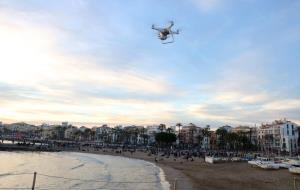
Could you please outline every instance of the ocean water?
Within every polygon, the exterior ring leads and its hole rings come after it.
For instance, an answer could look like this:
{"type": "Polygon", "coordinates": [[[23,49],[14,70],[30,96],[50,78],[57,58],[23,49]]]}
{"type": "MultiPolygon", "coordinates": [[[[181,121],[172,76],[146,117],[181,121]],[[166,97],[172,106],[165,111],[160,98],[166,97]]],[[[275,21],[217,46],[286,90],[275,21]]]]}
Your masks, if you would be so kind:
{"type": "Polygon", "coordinates": [[[77,189],[88,190],[98,189],[117,190],[165,190],[170,189],[169,183],[165,180],[163,171],[158,167],[151,163],[145,161],[120,157],[103,155],[99,155],[83,153],[73,153],[69,152],[49,153],[25,152],[0,152],[0,189],[6,188],[10,189],[25,188],[31,189],[33,180],[33,173],[37,172],[35,189],[51,189],[56,190],[60,189],[65,190],[77,189]]]}

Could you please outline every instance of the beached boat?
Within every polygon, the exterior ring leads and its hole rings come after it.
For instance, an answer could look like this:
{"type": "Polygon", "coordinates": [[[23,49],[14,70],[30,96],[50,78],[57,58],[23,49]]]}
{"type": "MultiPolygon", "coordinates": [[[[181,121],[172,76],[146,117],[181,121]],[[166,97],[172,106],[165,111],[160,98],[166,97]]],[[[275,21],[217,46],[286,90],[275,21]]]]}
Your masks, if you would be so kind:
{"type": "Polygon", "coordinates": [[[260,164],[264,162],[268,162],[270,160],[267,158],[261,157],[257,157],[257,159],[249,161],[248,160],[248,164],[249,164],[254,167],[260,167],[260,164]]]}
{"type": "Polygon", "coordinates": [[[278,168],[289,169],[291,165],[290,164],[282,163],[275,163],[280,167],[278,168]]]}
{"type": "Polygon", "coordinates": [[[254,167],[258,167],[258,163],[261,161],[257,160],[250,160],[252,161],[248,161],[248,165],[249,164],[254,167]]]}
{"type": "Polygon", "coordinates": [[[293,165],[289,168],[289,172],[295,174],[300,174],[300,165],[293,165]]]}
{"type": "Polygon", "coordinates": [[[239,162],[243,160],[239,157],[232,157],[231,160],[233,162],[239,162]]]}
{"type": "Polygon", "coordinates": [[[279,164],[277,164],[271,161],[265,161],[267,162],[263,161],[259,163],[258,162],[258,166],[263,169],[276,170],[280,168],[279,164]]]}
{"type": "Polygon", "coordinates": [[[281,160],[280,167],[282,168],[286,168],[287,169],[291,167],[291,166],[300,165],[300,160],[292,159],[287,159],[282,161],[281,160]]]}
{"type": "Polygon", "coordinates": [[[217,161],[218,161],[218,159],[210,156],[205,156],[205,162],[213,164],[214,163],[217,161]]]}

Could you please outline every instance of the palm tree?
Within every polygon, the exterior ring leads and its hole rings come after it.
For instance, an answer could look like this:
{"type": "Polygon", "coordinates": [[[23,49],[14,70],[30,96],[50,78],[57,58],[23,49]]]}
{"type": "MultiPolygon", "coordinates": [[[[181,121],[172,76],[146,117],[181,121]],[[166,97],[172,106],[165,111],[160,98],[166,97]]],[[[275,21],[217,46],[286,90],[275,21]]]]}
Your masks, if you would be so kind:
{"type": "Polygon", "coordinates": [[[168,129],[167,127],[166,131],[169,133],[173,133],[175,131],[173,129],[169,127],[168,129]]]}
{"type": "MultiPolygon", "coordinates": [[[[198,143],[200,148],[201,148],[203,140],[204,139],[203,134],[199,134],[198,136],[197,134],[198,143]]],[[[203,133],[203,132],[202,131],[202,133],[203,133]]]]}
{"type": "Polygon", "coordinates": [[[77,130],[76,132],[75,130],[74,137],[76,140],[80,140],[81,138],[80,139],[82,132],[79,130],[77,130]]]}
{"type": "Polygon", "coordinates": [[[91,134],[91,129],[90,128],[86,128],[83,133],[83,135],[85,139],[86,140],[90,140],[91,134]]]}
{"type": "Polygon", "coordinates": [[[116,128],[112,128],[111,130],[111,134],[112,138],[111,139],[111,143],[115,143],[117,139],[117,129],[116,128]]]}
{"type": "Polygon", "coordinates": [[[139,133],[139,129],[137,128],[136,127],[133,131],[134,137],[134,144],[137,145],[138,137],[139,133]]]}
{"type": "Polygon", "coordinates": [[[227,130],[226,130],[223,128],[218,128],[216,131],[218,142],[218,147],[222,149],[224,149],[226,144],[226,140],[227,130]]]}
{"type": "Polygon", "coordinates": [[[93,140],[95,140],[96,132],[95,130],[91,130],[90,136],[91,134],[91,140],[95,141],[93,140]]]}
{"type": "Polygon", "coordinates": [[[181,143],[181,130],[182,124],[180,122],[175,125],[179,128],[178,134],[179,144],[181,143]]]}
{"type": "Polygon", "coordinates": [[[146,133],[146,128],[143,127],[143,129],[142,127],[140,131],[143,139],[143,143],[145,146],[146,142],[145,144],[145,139],[148,138],[148,135],[144,133],[146,133]]]}

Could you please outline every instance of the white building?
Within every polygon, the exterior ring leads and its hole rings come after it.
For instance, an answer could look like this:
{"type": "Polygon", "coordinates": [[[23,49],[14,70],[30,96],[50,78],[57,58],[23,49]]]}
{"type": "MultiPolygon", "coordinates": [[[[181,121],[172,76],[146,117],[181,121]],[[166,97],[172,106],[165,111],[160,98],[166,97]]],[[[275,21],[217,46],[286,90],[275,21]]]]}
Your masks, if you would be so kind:
{"type": "Polygon", "coordinates": [[[145,127],[147,128],[147,134],[149,137],[148,141],[151,145],[151,143],[155,143],[155,134],[160,132],[159,126],[157,125],[153,125],[145,127]]]}
{"type": "Polygon", "coordinates": [[[299,136],[298,131],[298,125],[292,122],[285,119],[283,120],[276,120],[270,124],[262,124],[262,125],[258,130],[258,140],[261,147],[265,150],[270,150],[277,151],[294,153],[298,152],[298,140],[299,136]]]}
{"type": "Polygon", "coordinates": [[[64,133],[64,138],[67,139],[74,139],[75,138],[75,134],[79,129],[76,127],[70,127],[66,129],[64,133]]]}
{"type": "Polygon", "coordinates": [[[100,127],[96,127],[96,141],[104,143],[102,142],[110,142],[111,140],[112,128],[108,127],[109,126],[105,124],[100,127]]]}
{"type": "Polygon", "coordinates": [[[210,149],[211,145],[210,147],[210,137],[206,136],[204,136],[202,142],[201,148],[204,149],[210,149]]]}

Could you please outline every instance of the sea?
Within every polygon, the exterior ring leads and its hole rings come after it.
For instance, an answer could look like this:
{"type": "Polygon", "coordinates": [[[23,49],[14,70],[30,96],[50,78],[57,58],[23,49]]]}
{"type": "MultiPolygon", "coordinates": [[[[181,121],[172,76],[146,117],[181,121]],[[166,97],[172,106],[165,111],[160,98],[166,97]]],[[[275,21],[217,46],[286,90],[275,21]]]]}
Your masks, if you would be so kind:
{"type": "Polygon", "coordinates": [[[110,190],[170,190],[170,184],[166,181],[164,173],[162,169],[151,163],[146,161],[115,156],[91,154],[87,153],[65,152],[12,152],[0,151],[0,189],[32,189],[34,178],[34,171],[36,174],[34,189],[39,190],[74,190],[78,189],[83,190],[105,189],[110,190]]]}

